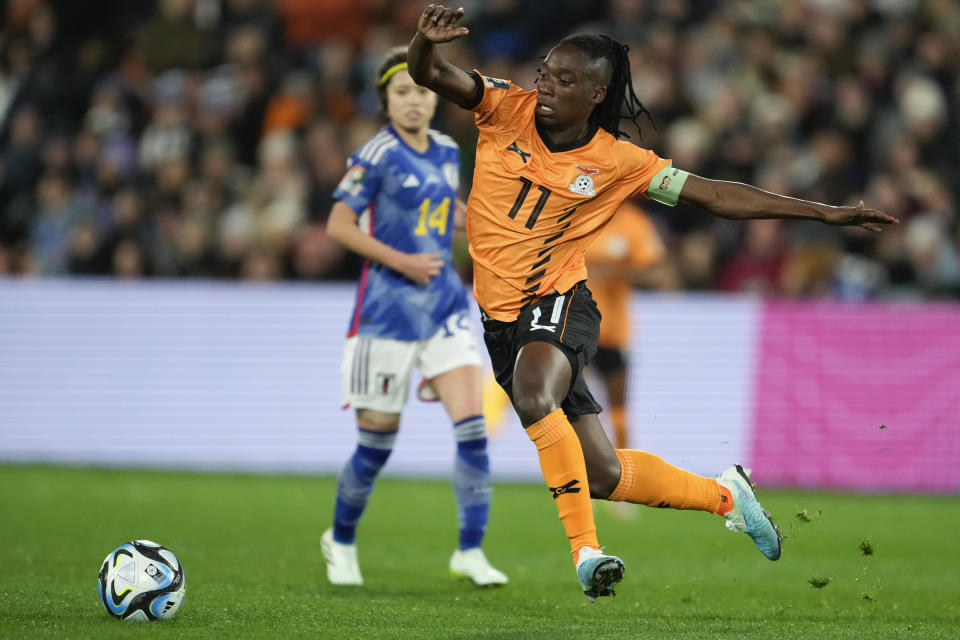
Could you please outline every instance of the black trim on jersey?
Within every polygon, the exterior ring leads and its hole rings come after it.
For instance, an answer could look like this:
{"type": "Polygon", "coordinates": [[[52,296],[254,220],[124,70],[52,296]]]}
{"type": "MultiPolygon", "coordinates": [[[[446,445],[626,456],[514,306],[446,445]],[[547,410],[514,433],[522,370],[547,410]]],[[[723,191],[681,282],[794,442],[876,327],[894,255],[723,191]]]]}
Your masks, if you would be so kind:
{"type": "MultiPolygon", "coordinates": [[[[547,255],[546,257],[534,264],[532,268],[530,269],[535,269],[542,266],[548,262],[552,257],[552,255],[547,255]]],[[[538,257],[540,257],[539,254],[538,257]]]]}
{"type": "Polygon", "coordinates": [[[543,244],[546,245],[551,243],[556,240],[557,240],[564,235],[564,231],[560,231],[560,232],[551,236],[546,239],[545,239],[543,244]]]}
{"type": "Polygon", "coordinates": [[[525,282],[525,284],[529,284],[536,281],[541,279],[546,273],[546,269],[542,269],[536,272],[529,276],[525,282]]]}
{"type": "Polygon", "coordinates": [[[568,218],[574,214],[579,206],[578,204],[567,210],[561,217],[556,220],[558,224],[564,221],[568,218]]]}
{"type": "Polygon", "coordinates": [[[460,106],[465,109],[473,111],[481,102],[484,95],[484,82],[482,77],[475,69],[468,74],[474,78],[476,89],[476,93],[475,98],[460,106]]]}
{"type": "Polygon", "coordinates": [[[570,142],[559,144],[553,142],[548,133],[542,130],[535,117],[536,130],[539,136],[550,152],[554,153],[570,151],[585,146],[591,142],[599,129],[599,125],[595,123],[589,123],[587,131],[585,135],[570,142]]]}

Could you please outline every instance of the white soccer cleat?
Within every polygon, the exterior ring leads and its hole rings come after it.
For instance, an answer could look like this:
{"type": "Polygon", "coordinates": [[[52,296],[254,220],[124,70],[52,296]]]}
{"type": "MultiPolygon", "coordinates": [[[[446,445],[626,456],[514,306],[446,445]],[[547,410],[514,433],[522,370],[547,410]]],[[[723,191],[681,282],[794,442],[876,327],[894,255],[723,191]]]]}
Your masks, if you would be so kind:
{"type": "Polygon", "coordinates": [[[726,526],[730,531],[747,533],[764,556],[771,560],[778,560],[781,554],[781,537],[778,528],[757,500],[753,484],[749,477],[749,473],[740,465],[734,465],[721,472],[716,481],[729,490],[733,497],[733,509],[725,515],[726,526]]]}
{"type": "Polygon", "coordinates": [[[326,562],[327,578],[330,583],[336,585],[362,585],[363,581],[358,562],[357,549],[355,544],[343,544],[334,540],[332,529],[328,529],[322,534],[321,541],[322,552],[326,562]]]}
{"type": "Polygon", "coordinates": [[[489,563],[481,549],[478,547],[466,550],[456,550],[452,555],[449,566],[451,574],[455,577],[468,579],[478,586],[498,586],[508,583],[508,577],[489,563]]]}

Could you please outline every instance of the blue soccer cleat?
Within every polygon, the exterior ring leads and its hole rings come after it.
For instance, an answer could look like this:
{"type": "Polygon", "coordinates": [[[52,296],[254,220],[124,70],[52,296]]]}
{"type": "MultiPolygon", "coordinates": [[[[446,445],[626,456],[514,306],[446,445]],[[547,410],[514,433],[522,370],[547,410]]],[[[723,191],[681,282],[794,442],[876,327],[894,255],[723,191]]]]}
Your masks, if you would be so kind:
{"type": "Polygon", "coordinates": [[[615,595],[614,586],[623,579],[625,568],[623,562],[615,556],[604,555],[600,550],[584,546],[579,553],[576,570],[585,595],[593,602],[598,597],[615,595]]]}
{"type": "Polygon", "coordinates": [[[757,500],[753,484],[748,474],[741,465],[737,464],[726,469],[717,478],[718,483],[729,490],[733,497],[733,509],[725,515],[727,528],[732,531],[747,533],[764,556],[773,561],[780,559],[782,538],[777,527],[757,500]]]}

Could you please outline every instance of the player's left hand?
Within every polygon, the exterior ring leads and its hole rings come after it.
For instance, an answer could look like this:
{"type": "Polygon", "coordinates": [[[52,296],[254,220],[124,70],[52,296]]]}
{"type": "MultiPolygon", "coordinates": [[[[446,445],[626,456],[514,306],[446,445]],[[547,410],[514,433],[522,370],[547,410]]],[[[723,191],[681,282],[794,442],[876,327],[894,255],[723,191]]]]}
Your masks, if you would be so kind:
{"type": "Polygon", "coordinates": [[[861,199],[856,207],[830,207],[825,214],[824,222],[831,225],[840,226],[858,226],[876,232],[882,231],[880,225],[899,224],[899,219],[877,210],[865,208],[864,203],[861,199]]]}

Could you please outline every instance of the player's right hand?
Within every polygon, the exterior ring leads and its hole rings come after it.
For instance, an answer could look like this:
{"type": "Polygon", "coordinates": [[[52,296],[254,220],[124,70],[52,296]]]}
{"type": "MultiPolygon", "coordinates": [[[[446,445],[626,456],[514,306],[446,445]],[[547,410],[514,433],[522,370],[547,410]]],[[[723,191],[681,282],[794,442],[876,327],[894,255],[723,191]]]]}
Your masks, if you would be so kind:
{"type": "Polygon", "coordinates": [[[427,284],[430,280],[441,272],[444,263],[440,252],[429,253],[405,254],[400,263],[395,269],[400,272],[410,279],[419,284],[427,284]]]}
{"type": "Polygon", "coordinates": [[[442,43],[451,41],[468,33],[468,29],[456,25],[465,13],[462,7],[455,10],[439,5],[432,4],[427,6],[421,15],[418,22],[418,32],[425,38],[434,43],[442,43]]]}

